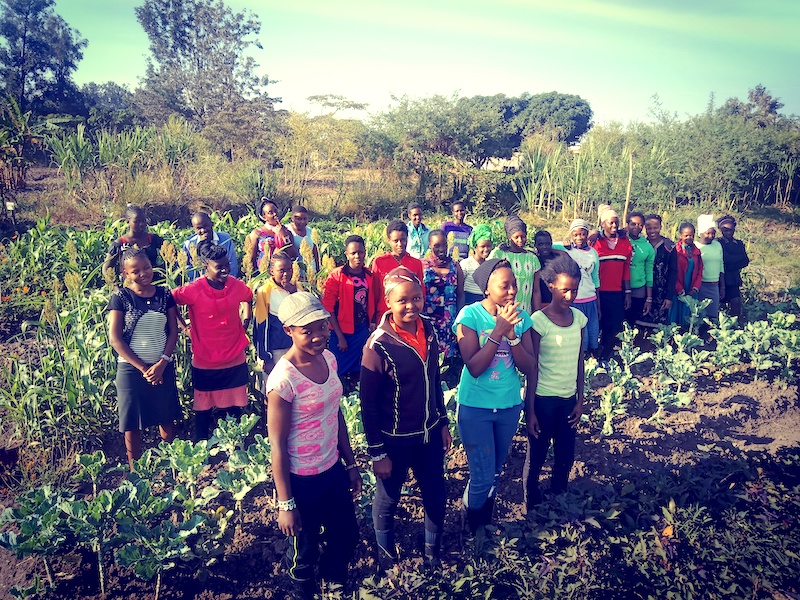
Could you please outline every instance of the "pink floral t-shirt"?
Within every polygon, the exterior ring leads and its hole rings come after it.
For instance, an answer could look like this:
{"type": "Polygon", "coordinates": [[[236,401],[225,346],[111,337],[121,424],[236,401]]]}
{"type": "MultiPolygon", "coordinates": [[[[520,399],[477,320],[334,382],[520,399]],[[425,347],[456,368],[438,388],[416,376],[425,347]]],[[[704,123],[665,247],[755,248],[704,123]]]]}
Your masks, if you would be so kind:
{"type": "Polygon", "coordinates": [[[288,440],[288,448],[290,473],[303,476],[319,474],[331,468],[339,458],[338,445],[338,415],[343,387],[337,375],[337,365],[334,355],[327,349],[322,352],[328,367],[328,379],[322,384],[314,382],[301,373],[293,364],[284,358],[280,358],[267,379],[266,393],[274,390],[281,398],[291,404],[291,422],[288,440]]]}

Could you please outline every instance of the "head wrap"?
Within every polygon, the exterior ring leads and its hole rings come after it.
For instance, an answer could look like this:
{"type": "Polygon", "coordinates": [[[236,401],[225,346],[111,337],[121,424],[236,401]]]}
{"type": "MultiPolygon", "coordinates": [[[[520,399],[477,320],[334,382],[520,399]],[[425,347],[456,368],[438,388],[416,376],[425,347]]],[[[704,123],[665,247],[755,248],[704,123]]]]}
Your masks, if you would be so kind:
{"type": "Polygon", "coordinates": [[[485,293],[487,288],[489,279],[491,275],[497,268],[504,267],[510,267],[510,263],[506,259],[494,258],[485,260],[473,273],[473,278],[478,287],[485,293]]]}
{"type": "Polygon", "coordinates": [[[527,235],[527,226],[523,220],[517,215],[509,215],[505,220],[504,224],[504,228],[506,235],[510,238],[514,234],[521,231],[527,235]]]}
{"type": "Polygon", "coordinates": [[[702,214],[698,216],[697,227],[697,231],[698,235],[706,232],[711,229],[716,229],[717,225],[716,221],[714,219],[712,214],[702,214]]]}
{"type": "Polygon", "coordinates": [[[384,293],[387,298],[392,290],[402,283],[407,282],[411,282],[415,283],[421,287],[420,281],[416,274],[405,266],[399,266],[389,272],[384,278],[384,293]]]}
{"type": "Polygon", "coordinates": [[[574,219],[570,225],[569,233],[575,230],[579,229],[583,229],[588,232],[590,229],[590,225],[586,220],[582,219],[574,219]]]}
{"type": "Polygon", "coordinates": [[[480,241],[487,240],[494,243],[492,230],[491,227],[485,224],[481,224],[474,227],[468,238],[468,244],[470,248],[475,248],[480,241]]]}
{"type": "Polygon", "coordinates": [[[601,226],[604,222],[605,223],[614,218],[618,218],[618,213],[612,209],[609,204],[599,204],[598,207],[598,213],[601,226]]]}
{"type": "Polygon", "coordinates": [[[737,225],[737,221],[733,216],[729,215],[725,215],[718,220],[717,225],[720,229],[725,225],[727,225],[735,228],[737,225]]]}

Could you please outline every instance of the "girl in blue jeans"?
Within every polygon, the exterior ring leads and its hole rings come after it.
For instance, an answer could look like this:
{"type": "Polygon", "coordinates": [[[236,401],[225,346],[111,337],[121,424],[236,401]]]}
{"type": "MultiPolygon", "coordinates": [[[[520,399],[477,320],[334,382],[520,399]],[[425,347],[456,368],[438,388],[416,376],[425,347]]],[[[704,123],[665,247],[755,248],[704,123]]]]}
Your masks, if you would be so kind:
{"type": "Polygon", "coordinates": [[[519,422],[522,406],[520,378],[516,369],[528,374],[534,367],[531,319],[516,300],[517,284],[509,262],[503,259],[488,259],[477,268],[473,277],[484,294],[484,299],[463,308],[455,320],[456,335],[464,364],[458,390],[458,426],[467,457],[470,477],[464,497],[469,535],[472,540],[479,528],[490,523],[498,480],[519,422]]]}

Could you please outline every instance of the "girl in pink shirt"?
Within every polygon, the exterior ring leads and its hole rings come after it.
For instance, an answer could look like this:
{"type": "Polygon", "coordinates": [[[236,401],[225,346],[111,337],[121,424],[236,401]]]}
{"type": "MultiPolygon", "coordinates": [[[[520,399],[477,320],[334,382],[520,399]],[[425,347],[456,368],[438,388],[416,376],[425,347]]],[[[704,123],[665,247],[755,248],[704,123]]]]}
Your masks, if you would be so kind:
{"type": "Polygon", "coordinates": [[[220,409],[220,417],[232,416],[238,418],[248,401],[247,388],[249,381],[249,371],[246,363],[245,350],[249,344],[245,331],[252,317],[252,290],[244,283],[229,275],[230,267],[227,251],[223,247],[204,241],[199,244],[197,250],[205,269],[205,276],[172,292],[177,305],[188,305],[190,324],[189,334],[192,342],[192,377],[194,390],[195,440],[208,438],[213,408],[220,409]],[[243,323],[240,316],[240,307],[243,303],[245,308],[245,318],[243,323]]]}

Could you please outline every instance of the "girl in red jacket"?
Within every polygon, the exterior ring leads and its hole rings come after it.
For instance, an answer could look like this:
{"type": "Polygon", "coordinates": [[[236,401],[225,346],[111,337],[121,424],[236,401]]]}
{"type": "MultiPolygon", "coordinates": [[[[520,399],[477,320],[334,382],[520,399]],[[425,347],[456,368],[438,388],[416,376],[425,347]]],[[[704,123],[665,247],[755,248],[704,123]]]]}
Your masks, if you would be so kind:
{"type": "Polygon", "coordinates": [[[345,241],[345,253],[348,264],[331,271],[326,281],[322,299],[323,306],[330,314],[329,322],[332,333],[329,343],[329,347],[335,356],[338,364],[338,374],[343,384],[345,393],[352,391],[359,377],[361,366],[362,351],[370,332],[370,325],[374,320],[376,305],[376,293],[372,272],[364,266],[366,253],[364,240],[361,236],[351,235],[345,241]]]}
{"type": "MultiPolygon", "coordinates": [[[[683,296],[687,295],[696,299],[702,282],[703,266],[700,250],[694,243],[695,229],[693,224],[685,222],[680,225],[678,242],[675,248],[677,255],[677,277],[675,291],[678,300],[683,296]]],[[[674,301],[670,313],[670,320],[684,327],[688,326],[689,317],[690,315],[688,306],[684,302],[674,301]]]]}
{"type": "Polygon", "coordinates": [[[252,290],[244,283],[229,275],[230,265],[226,249],[208,242],[201,242],[197,249],[205,269],[205,276],[173,291],[173,297],[178,305],[187,305],[190,319],[189,333],[192,343],[192,378],[194,390],[195,430],[195,439],[208,439],[213,408],[221,409],[223,418],[229,415],[239,418],[248,401],[247,387],[249,382],[249,371],[246,361],[245,350],[249,344],[245,331],[252,317],[252,290]],[[243,303],[245,308],[244,324],[240,316],[240,307],[243,303]]]}

